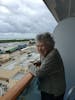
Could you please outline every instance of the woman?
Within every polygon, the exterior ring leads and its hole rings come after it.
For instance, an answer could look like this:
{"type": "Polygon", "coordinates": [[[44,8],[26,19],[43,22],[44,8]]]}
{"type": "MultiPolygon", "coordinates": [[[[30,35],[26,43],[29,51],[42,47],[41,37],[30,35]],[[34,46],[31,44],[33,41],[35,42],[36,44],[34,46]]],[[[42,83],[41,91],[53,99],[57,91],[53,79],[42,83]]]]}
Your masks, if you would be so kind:
{"type": "Polygon", "coordinates": [[[41,96],[42,100],[63,100],[64,95],[65,91],[66,84],[65,81],[65,79],[64,66],[62,60],[62,59],[58,51],[55,47],[55,42],[50,34],[51,33],[46,32],[48,33],[45,33],[37,35],[36,39],[36,43],[37,51],[39,52],[40,56],[40,63],[36,63],[35,62],[35,66],[33,65],[30,66],[30,68],[29,72],[35,76],[38,76],[39,78],[40,83],[39,87],[41,92],[41,96]],[[39,65],[40,64],[40,67],[34,67],[38,65],[39,65]]]}

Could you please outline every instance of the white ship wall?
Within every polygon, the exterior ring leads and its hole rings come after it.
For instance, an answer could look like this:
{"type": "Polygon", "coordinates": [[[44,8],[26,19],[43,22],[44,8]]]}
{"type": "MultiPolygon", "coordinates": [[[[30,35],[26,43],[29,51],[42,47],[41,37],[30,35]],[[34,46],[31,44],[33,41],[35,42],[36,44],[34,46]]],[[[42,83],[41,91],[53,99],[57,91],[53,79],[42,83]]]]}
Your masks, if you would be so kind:
{"type": "Polygon", "coordinates": [[[61,21],[55,29],[54,32],[54,37],[56,42],[56,46],[59,50],[62,56],[64,63],[65,68],[66,80],[67,86],[67,90],[73,86],[75,85],[75,17],[71,17],[73,18],[64,19],[66,20],[61,21]]]}

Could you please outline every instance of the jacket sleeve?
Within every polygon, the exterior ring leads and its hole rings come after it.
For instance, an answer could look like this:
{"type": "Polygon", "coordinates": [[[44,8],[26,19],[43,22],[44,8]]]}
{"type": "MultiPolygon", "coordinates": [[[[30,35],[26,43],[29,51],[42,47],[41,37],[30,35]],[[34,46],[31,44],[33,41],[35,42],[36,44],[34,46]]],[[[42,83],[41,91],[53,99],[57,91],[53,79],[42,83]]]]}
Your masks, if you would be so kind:
{"type": "Polygon", "coordinates": [[[51,74],[56,72],[56,62],[54,58],[52,57],[47,57],[49,58],[45,59],[38,70],[36,70],[36,75],[40,77],[45,77],[51,75],[51,74]]]}
{"type": "Polygon", "coordinates": [[[35,66],[31,66],[30,68],[30,72],[35,76],[44,77],[56,72],[56,66],[55,68],[56,64],[56,61],[54,57],[54,56],[49,57],[51,56],[48,57],[45,59],[44,60],[40,67],[41,68],[36,68],[35,66]]]}

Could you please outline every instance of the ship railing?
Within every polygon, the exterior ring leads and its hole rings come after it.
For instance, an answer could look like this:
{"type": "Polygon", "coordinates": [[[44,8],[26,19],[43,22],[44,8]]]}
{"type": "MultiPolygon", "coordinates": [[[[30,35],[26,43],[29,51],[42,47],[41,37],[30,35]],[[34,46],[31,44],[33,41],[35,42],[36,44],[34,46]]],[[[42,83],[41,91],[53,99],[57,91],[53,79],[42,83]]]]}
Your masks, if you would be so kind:
{"type": "Polygon", "coordinates": [[[67,100],[75,100],[75,86],[72,86],[69,90],[67,94],[67,100]]]}
{"type": "Polygon", "coordinates": [[[15,85],[6,92],[5,95],[1,96],[0,99],[1,100],[17,100],[17,98],[22,92],[26,87],[28,84],[29,82],[30,84],[30,82],[33,78],[34,77],[31,73],[27,73],[29,74],[25,75],[22,79],[18,81],[16,85],[15,85]]]}

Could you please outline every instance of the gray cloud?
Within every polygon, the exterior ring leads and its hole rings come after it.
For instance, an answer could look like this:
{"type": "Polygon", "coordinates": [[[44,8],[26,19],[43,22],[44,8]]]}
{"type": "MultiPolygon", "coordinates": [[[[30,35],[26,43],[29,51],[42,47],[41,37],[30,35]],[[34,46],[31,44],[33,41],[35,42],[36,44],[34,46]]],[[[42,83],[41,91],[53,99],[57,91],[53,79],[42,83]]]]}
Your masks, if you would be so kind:
{"type": "Polygon", "coordinates": [[[26,33],[33,33],[33,34],[33,38],[35,36],[34,34],[37,33],[48,31],[52,32],[57,24],[57,23],[50,12],[45,5],[42,0],[34,0],[36,1],[32,0],[0,0],[0,9],[1,7],[0,14],[0,35],[1,33],[0,38],[2,38],[2,33],[4,38],[4,35],[8,37],[10,37],[9,35],[11,34],[9,33],[18,34],[13,36],[15,37],[19,35],[20,36],[23,32],[23,34],[26,33]],[[7,35],[5,34],[8,33],[7,35]]]}

